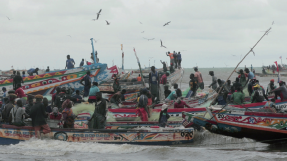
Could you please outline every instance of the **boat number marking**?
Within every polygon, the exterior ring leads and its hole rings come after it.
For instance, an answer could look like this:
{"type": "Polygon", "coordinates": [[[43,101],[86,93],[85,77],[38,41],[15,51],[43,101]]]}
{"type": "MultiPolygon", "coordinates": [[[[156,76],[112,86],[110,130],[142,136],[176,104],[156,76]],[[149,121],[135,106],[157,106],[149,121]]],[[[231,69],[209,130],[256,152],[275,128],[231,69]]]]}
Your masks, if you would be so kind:
{"type": "Polygon", "coordinates": [[[224,114],[218,114],[218,118],[224,118],[224,114]]]}
{"type": "Polygon", "coordinates": [[[184,136],[187,137],[192,137],[192,133],[190,132],[181,132],[181,136],[184,137],[184,136]]]}

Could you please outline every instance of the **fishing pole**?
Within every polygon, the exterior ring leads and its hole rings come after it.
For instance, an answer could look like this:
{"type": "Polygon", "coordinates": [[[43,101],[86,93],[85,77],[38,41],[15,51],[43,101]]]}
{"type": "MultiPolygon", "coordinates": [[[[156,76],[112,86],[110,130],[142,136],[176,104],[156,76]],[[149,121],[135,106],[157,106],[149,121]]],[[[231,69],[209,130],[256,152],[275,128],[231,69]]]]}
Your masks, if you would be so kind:
{"type": "MultiPolygon", "coordinates": [[[[257,45],[263,38],[265,36],[266,36],[271,29],[271,26],[263,35],[255,44],[242,59],[237,65],[230,75],[227,79],[223,84],[219,90],[218,93],[220,93],[225,85],[232,75],[236,70],[238,67],[243,61],[251,52],[255,55],[254,51],[253,50],[257,45]]],[[[217,95],[213,101],[217,99],[219,95],[217,93],[217,95]]],[[[211,105],[210,103],[210,105],[209,108],[211,105]]]]}

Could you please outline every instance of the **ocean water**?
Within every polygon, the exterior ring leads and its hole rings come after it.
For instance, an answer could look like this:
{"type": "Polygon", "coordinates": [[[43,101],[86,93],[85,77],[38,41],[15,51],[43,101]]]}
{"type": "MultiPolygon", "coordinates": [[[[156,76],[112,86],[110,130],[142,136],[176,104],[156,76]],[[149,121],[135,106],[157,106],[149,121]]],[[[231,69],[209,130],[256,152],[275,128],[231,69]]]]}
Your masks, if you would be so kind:
{"type": "MultiPolygon", "coordinates": [[[[287,161],[287,145],[272,145],[260,143],[246,138],[240,139],[214,134],[207,131],[195,133],[194,142],[190,144],[179,145],[175,146],[144,146],[123,144],[122,145],[91,143],[74,143],[52,140],[44,140],[32,139],[16,145],[0,146],[0,160],[7,161],[17,160],[22,161],[79,161],[83,160],[88,161],[107,161],[111,160],[130,161],[138,160],[139,161],[154,160],[163,161],[179,161],[192,160],[199,161],[204,160],[211,161],[215,160],[226,161],[250,161],[268,161],[266,160],[287,161]]],[[[209,71],[213,70],[218,78],[226,80],[227,78],[233,70],[233,68],[220,68],[200,69],[199,70],[202,74],[205,85],[209,85],[211,82],[211,78],[208,74],[209,71]]],[[[183,89],[188,87],[189,77],[190,73],[194,73],[193,69],[185,69],[185,73],[181,83],[181,88],[183,89]]],[[[271,78],[262,78],[258,77],[260,84],[266,87],[271,78]]],[[[233,74],[230,80],[235,80],[237,74],[233,74]]],[[[256,72],[261,72],[261,68],[255,68],[256,72]]],[[[284,81],[286,78],[282,77],[284,81]]],[[[272,78],[276,80],[278,78],[272,78]]]]}

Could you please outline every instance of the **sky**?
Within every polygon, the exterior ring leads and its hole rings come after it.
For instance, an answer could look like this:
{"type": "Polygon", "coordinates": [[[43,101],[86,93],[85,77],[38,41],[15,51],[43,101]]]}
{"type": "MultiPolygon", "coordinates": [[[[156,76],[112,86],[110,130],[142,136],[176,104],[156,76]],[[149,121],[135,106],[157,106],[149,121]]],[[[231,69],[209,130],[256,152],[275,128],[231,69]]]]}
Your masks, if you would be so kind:
{"type": "Polygon", "coordinates": [[[287,1],[283,0],[80,0],[24,0],[0,0],[0,70],[9,70],[12,66],[16,69],[28,69],[32,67],[45,68],[49,65],[51,69],[61,69],[65,67],[66,56],[69,54],[75,61],[78,67],[82,58],[89,60],[92,49],[90,37],[98,41],[94,45],[101,63],[106,63],[110,68],[113,64],[122,66],[121,53],[121,43],[125,54],[124,65],[126,69],[138,68],[133,49],[134,47],[142,65],[148,67],[150,63],[158,68],[162,67],[160,60],[169,62],[169,58],[165,55],[167,51],[181,51],[182,57],[182,67],[189,68],[196,66],[200,68],[213,67],[234,67],[260,38],[268,28],[272,27],[271,31],[254,49],[255,55],[249,54],[240,66],[248,66],[252,65],[258,67],[271,64],[275,61],[281,62],[279,57],[282,56],[283,64],[287,62],[286,36],[287,30],[287,1]],[[93,21],[97,16],[97,12],[102,9],[98,20],[93,21]],[[166,48],[160,47],[160,40],[162,40],[166,48]],[[169,25],[163,26],[166,22],[171,21],[169,25]],[[111,25],[106,25],[106,19],[111,25]],[[155,39],[149,41],[143,38],[155,39]]]}

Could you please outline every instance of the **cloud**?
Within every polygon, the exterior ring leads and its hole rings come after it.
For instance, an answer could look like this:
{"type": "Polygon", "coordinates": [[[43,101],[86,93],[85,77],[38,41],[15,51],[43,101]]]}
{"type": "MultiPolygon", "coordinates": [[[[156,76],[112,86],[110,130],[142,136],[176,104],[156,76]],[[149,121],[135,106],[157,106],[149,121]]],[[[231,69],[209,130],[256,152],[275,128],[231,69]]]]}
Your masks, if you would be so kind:
{"type": "Polygon", "coordinates": [[[262,35],[264,30],[269,29],[273,20],[276,24],[272,26],[272,32],[262,40],[254,50],[257,56],[248,56],[241,65],[250,64],[257,66],[272,63],[282,55],[285,60],[285,33],[287,22],[285,22],[287,2],[270,0],[244,0],[238,1],[220,0],[216,1],[212,0],[201,1],[197,0],[139,0],[135,1],[129,0],[116,1],[108,0],[93,1],[89,0],[39,1],[34,0],[20,1],[10,1],[0,1],[0,35],[1,57],[0,62],[2,70],[9,69],[12,65],[20,69],[35,66],[41,67],[64,68],[67,54],[75,59],[77,66],[82,58],[89,60],[91,49],[90,37],[100,41],[94,45],[99,54],[100,62],[106,63],[111,67],[113,58],[115,64],[121,66],[121,52],[120,44],[124,44],[125,62],[125,68],[137,68],[137,62],[132,49],[135,48],[143,66],[148,66],[148,57],[153,57],[157,67],[161,67],[159,60],[169,61],[164,52],[171,51],[187,50],[182,52],[183,59],[182,63],[183,67],[188,68],[197,65],[201,67],[225,66],[228,61],[228,66],[235,66],[239,61],[240,55],[246,54],[262,35]],[[92,21],[101,8],[102,12],[98,21],[92,21]],[[166,49],[160,47],[160,39],[162,39],[166,49]],[[154,38],[156,40],[148,41],[141,37],[154,38]],[[171,21],[170,25],[163,26],[167,21],[171,21]],[[110,21],[111,25],[107,26],[105,20],[110,21]],[[5,16],[11,17],[9,22],[5,16]],[[66,35],[71,35],[71,38],[66,35]]]}

